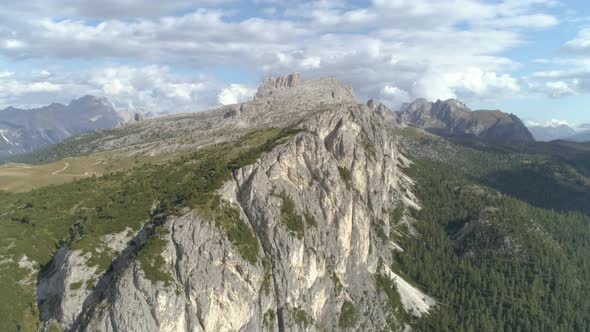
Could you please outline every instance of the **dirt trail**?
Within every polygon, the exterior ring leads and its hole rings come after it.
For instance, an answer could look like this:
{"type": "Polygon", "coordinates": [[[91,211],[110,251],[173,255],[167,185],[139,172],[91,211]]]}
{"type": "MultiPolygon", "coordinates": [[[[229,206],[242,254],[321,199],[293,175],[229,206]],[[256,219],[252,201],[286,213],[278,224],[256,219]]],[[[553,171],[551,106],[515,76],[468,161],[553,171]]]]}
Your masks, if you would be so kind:
{"type": "Polygon", "coordinates": [[[65,170],[69,167],[69,163],[68,162],[64,163],[66,164],[65,167],[59,170],[52,173],[50,174],[55,175],[65,170]]]}

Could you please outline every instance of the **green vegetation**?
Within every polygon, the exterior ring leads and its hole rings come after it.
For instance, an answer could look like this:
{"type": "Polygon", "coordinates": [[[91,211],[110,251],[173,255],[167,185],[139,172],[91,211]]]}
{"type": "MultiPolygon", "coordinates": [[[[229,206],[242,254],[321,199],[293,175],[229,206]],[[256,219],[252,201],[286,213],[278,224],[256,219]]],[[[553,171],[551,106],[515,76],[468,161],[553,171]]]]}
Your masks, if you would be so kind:
{"type": "MultiPolygon", "coordinates": [[[[175,214],[185,208],[192,208],[213,219],[218,226],[227,233],[228,238],[248,261],[255,262],[258,251],[258,244],[250,227],[240,220],[235,208],[220,202],[215,193],[226,180],[230,179],[232,171],[255,161],[260,154],[270,150],[298,131],[268,129],[242,136],[239,141],[211,146],[182,156],[165,164],[149,163],[136,165],[125,172],[109,173],[99,177],[89,177],[58,185],[45,186],[25,193],[0,192],[0,299],[0,318],[0,330],[5,331],[17,330],[32,331],[36,329],[38,315],[34,296],[37,273],[46,265],[59,247],[66,242],[73,249],[79,249],[93,256],[87,263],[98,267],[97,275],[106,271],[118,253],[111,251],[103,240],[105,235],[115,233],[137,231],[155,216],[175,214]],[[31,270],[19,267],[18,262],[25,256],[36,263],[30,283],[21,282],[29,278],[31,270]],[[152,206],[156,201],[156,208],[152,211],[152,206]]],[[[158,236],[147,243],[138,255],[147,276],[152,280],[167,280],[166,275],[162,274],[162,264],[159,250],[163,246],[158,236]]]]}
{"type": "Polygon", "coordinates": [[[338,323],[339,327],[346,329],[347,328],[351,328],[355,327],[358,319],[355,308],[352,302],[346,300],[342,305],[341,309],[338,323]]]}
{"type": "Polygon", "coordinates": [[[240,217],[239,210],[224,202],[223,203],[218,197],[212,208],[212,212],[217,225],[227,234],[229,240],[236,246],[242,257],[251,263],[255,265],[259,251],[259,244],[250,226],[243,222],[240,217]]]}
{"type": "Polygon", "coordinates": [[[281,208],[281,220],[285,225],[290,232],[297,236],[298,239],[302,240],[304,235],[305,229],[305,223],[303,219],[297,212],[295,208],[295,204],[291,198],[286,193],[282,193],[281,196],[283,202],[281,208]]]}
{"type": "MultiPolygon", "coordinates": [[[[577,331],[590,330],[590,287],[582,280],[590,280],[590,263],[587,256],[590,251],[590,216],[579,212],[559,212],[529,205],[516,196],[497,195],[484,185],[494,181],[486,176],[494,173],[494,167],[506,167],[510,158],[516,163],[532,156],[517,156],[494,151],[472,151],[462,156],[463,160],[454,160],[452,164],[419,160],[410,172],[417,181],[416,194],[421,199],[422,210],[412,212],[419,222],[414,225],[424,241],[406,237],[399,239],[405,253],[396,255],[396,268],[402,271],[421,288],[441,302],[430,315],[413,323],[416,329],[422,331],[577,331]],[[456,235],[465,223],[483,219],[483,226],[465,235],[459,240],[456,235]],[[467,172],[458,171],[457,164],[471,165],[467,172]]],[[[543,179],[530,178],[529,187],[541,191],[548,191],[543,179]]],[[[384,290],[388,288],[383,282],[378,282],[384,290]]],[[[513,186],[522,186],[516,181],[513,186]]]]}
{"type": "Polygon", "coordinates": [[[306,210],[304,213],[304,216],[305,224],[310,227],[317,227],[317,221],[314,217],[310,212],[306,210]]]}
{"type": "Polygon", "coordinates": [[[78,282],[75,282],[70,284],[70,290],[77,290],[81,288],[83,283],[82,281],[78,282]]]}
{"type": "Polygon", "coordinates": [[[393,225],[397,225],[401,222],[404,215],[405,211],[403,204],[400,202],[394,209],[390,211],[390,223],[393,227],[393,225]]]}
{"type": "Polygon", "coordinates": [[[331,278],[335,292],[336,294],[340,294],[344,288],[340,280],[335,272],[332,272],[331,277],[331,278]]]}
{"type": "Polygon", "coordinates": [[[340,176],[344,182],[348,190],[351,190],[352,187],[351,182],[352,180],[350,171],[347,168],[343,167],[338,167],[338,169],[340,176]]]}
{"type": "Polygon", "coordinates": [[[298,326],[308,327],[309,326],[313,323],[313,318],[304,310],[299,308],[295,308],[291,310],[291,314],[294,321],[298,326]]]}
{"type": "Polygon", "coordinates": [[[387,303],[389,311],[391,316],[387,317],[387,321],[389,325],[392,330],[397,330],[402,326],[404,322],[409,322],[411,318],[405,311],[402,304],[401,299],[396,286],[392,280],[386,276],[384,276],[379,273],[375,274],[375,283],[377,287],[387,298],[387,303]]]}
{"type": "Polygon", "coordinates": [[[50,332],[63,332],[63,329],[56,323],[51,323],[48,327],[47,331],[50,332]]]}
{"type": "Polygon", "coordinates": [[[165,247],[167,242],[164,236],[169,233],[168,229],[163,226],[157,226],[154,230],[154,235],[148,239],[147,243],[140,249],[137,255],[139,261],[147,279],[155,283],[159,281],[163,282],[166,286],[170,286],[173,280],[172,276],[165,268],[165,261],[161,254],[165,247]]]}
{"type": "Polygon", "coordinates": [[[97,280],[94,278],[90,278],[92,279],[87,280],[86,285],[86,289],[89,290],[93,290],[96,286],[97,280]]]}
{"type": "Polygon", "coordinates": [[[264,271],[263,281],[262,286],[263,291],[268,295],[270,292],[271,275],[272,269],[271,262],[269,258],[265,256],[265,257],[262,258],[262,263],[264,271]]]}
{"type": "Polygon", "coordinates": [[[412,127],[404,127],[400,128],[396,128],[394,133],[397,135],[401,135],[407,138],[409,138],[417,140],[428,140],[429,138],[428,134],[427,134],[422,131],[412,127]]]}
{"type": "Polygon", "coordinates": [[[273,327],[276,316],[274,310],[270,309],[264,314],[263,318],[263,322],[265,326],[269,327],[273,327]]]}
{"type": "Polygon", "coordinates": [[[384,241],[388,240],[388,235],[386,234],[384,229],[385,225],[383,221],[374,217],[373,217],[371,221],[371,226],[378,238],[384,241]]]}
{"type": "Polygon", "coordinates": [[[167,154],[153,157],[149,156],[131,156],[124,152],[110,151],[112,152],[102,152],[90,155],[71,157],[50,163],[40,165],[18,164],[11,163],[11,164],[0,165],[0,190],[16,192],[24,192],[50,185],[57,185],[82,179],[86,179],[96,176],[100,176],[112,172],[122,172],[130,169],[134,167],[140,167],[145,164],[162,163],[169,160],[175,156],[167,154]]]}

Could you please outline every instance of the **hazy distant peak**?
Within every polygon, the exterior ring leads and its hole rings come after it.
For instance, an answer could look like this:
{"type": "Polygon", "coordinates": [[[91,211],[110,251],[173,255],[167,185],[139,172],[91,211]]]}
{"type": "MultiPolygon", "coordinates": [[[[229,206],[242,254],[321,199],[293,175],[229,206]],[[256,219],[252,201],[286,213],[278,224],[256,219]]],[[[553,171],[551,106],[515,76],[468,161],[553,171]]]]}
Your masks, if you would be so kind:
{"type": "Polygon", "coordinates": [[[1,142],[3,143],[0,147],[0,158],[33,151],[50,144],[58,143],[74,135],[98,129],[109,129],[126,123],[107,98],[88,95],[72,100],[69,104],[53,103],[40,108],[20,109],[13,107],[8,107],[3,112],[0,127],[3,136],[1,142]]]}
{"type": "Polygon", "coordinates": [[[402,109],[398,113],[398,117],[401,123],[415,127],[419,127],[437,134],[444,135],[470,135],[497,140],[520,141],[533,141],[533,137],[526,127],[518,117],[514,115],[505,113],[498,110],[481,110],[473,111],[467,107],[465,103],[455,99],[439,100],[433,103],[424,99],[418,99],[411,103],[403,105],[402,109]]]}
{"type": "Polygon", "coordinates": [[[89,106],[100,107],[106,107],[114,109],[114,108],[110,101],[105,97],[98,97],[90,95],[85,95],[85,96],[72,100],[69,105],[71,107],[89,106]]]}

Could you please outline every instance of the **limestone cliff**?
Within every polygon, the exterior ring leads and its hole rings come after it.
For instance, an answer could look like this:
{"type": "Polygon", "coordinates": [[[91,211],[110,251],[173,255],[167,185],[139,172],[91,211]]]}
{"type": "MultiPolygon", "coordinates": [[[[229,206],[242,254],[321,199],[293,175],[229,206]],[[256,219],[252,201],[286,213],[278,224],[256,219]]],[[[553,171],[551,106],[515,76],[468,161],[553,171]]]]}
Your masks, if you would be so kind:
{"type": "Polygon", "coordinates": [[[213,110],[205,116],[219,121],[206,126],[201,122],[195,125],[196,134],[228,140],[239,139],[240,130],[265,127],[290,127],[300,129],[269,152],[262,154],[254,163],[235,170],[231,178],[217,191],[223,203],[238,211],[240,219],[255,235],[259,250],[252,259],[246,258],[207,214],[194,210],[175,215],[161,216],[148,222],[138,234],[114,234],[109,241],[120,254],[109,270],[91,282],[93,272],[80,267],[81,253],[62,247],[39,283],[38,294],[42,316],[47,325],[58,324],[67,330],[94,331],[264,331],[405,330],[410,321],[428,312],[436,302],[396,273],[392,258],[393,251],[404,251],[394,242],[397,236],[410,236],[412,220],[408,215],[393,212],[421,208],[412,191],[413,181],[402,172],[411,162],[402,155],[395,133],[398,128],[392,112],[382,105],[356,103],[352,91],[332,79],[299,83],[298,78],[290,77],[267,82],[265,90],[273,92],[261,94],[252,102],[213,110]],[[156,224],[166,230],[159,235],[163,242],[164,267],[171,280],[154,282],[148,279],[133,252],[150,237],[156,224]],[[71,282],[84,284],[83,288],[64,291],[71,282]]]}

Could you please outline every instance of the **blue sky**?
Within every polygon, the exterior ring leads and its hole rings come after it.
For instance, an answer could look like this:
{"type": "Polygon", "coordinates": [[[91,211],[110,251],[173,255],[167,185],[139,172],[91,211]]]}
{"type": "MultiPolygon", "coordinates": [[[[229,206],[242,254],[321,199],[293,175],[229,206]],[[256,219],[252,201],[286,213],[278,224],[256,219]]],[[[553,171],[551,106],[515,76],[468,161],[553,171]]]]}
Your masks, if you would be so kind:
{"type": "Polygon", "coordinates": [[[499,109],[519,115],[523,119],[541,123],[556,119],[574,123],[590,122],[590,12],[590,6],[586,1],[534,0],[485,1],[481,0],[384,0],[362,1],[330,0],[312,1],[256,0],[148,1],[34,0],[19,2],[0,0],[0,107],[11,105],[30,107],[69,100],[87,94],[106,96],[118,107],[170,112],[197,111],[218,105],[249,100],[263,77],[296,71],[309,79],[325,76],[334,76],[353,86],[360,100],[375,98],[394,109],[420,96],[431,100],[453,98],[464,100],[472,109],[499,109]]]}

